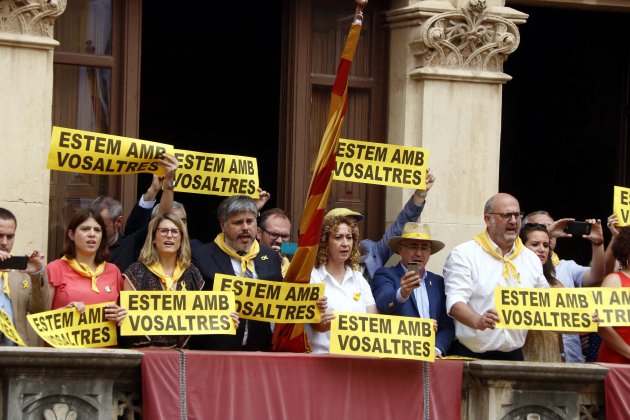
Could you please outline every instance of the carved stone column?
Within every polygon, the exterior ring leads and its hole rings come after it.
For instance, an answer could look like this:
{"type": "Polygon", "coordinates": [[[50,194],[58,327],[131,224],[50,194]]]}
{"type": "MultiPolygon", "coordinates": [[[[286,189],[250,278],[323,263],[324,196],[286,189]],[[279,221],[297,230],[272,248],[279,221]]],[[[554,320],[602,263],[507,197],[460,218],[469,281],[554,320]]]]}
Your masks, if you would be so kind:
{"type": "Polygon", "coordinates": [[[18,228],[14,252],[19,254],[34,248],[45,251],[47,247],[49,187],[49,171],[45,169],[51,128],[53,77],[53,49],[59,44],[52,38],[54,20],[65,11],[66,0],[0,0],[0,148],[2,155],[0,162],[0,207],[5,207],[17,214],[18,228]]]}
{"type": "MultiPolygon", "coordinates": [[[[387,12],[387,21],[391,32],[390,59],[388,143],[425,147],[429,149],[429,164],[437,176],[437,181],[429,197],[421,219],[431,224],[432,234],[447,244],[447,249],[433,256],[428,269],[441,273],[444,262],[451,248],[471,238],[483,228],[482,210],[486,200],[498,190],[502,84],[511,79],[503,70],[503,64],[509,55],[517,49],[520,38],[516,24],[525,22],[527,15],[506,7],[502,1],[469,0],[393,2],[397,8],[387,12]]],[[[412,192],[391,188],[387,192],[387,220],[392,222],[412,192]]]]}

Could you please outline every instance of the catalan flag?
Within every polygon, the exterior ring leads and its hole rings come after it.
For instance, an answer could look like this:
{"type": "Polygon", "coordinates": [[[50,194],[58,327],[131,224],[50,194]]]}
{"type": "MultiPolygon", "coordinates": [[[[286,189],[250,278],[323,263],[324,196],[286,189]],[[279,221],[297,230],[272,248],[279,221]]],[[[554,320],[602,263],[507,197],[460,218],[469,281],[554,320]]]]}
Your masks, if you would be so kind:
{"type": "MultiPolygon", "coordinates": [[[[284,281],[299,283],[309,283],[318,249],[320,234],[332,184],[332,174],[335,169],[336,162],[335,158],[347,104],[349,74],[362,26],[362,19],[356,17],[351,27],[338,68],[336,78],[332,88],[330,108],[327,119],[327,124],[320,147],[314,171],[299,227],[299,233],[298,249],[292,260],[284,281]]],[[[306,352],[311,351],[302,324],[276,324],[274,329],[273,346],[273,351],[306,352]]],[[[361,15],[359,8],[357,17],[361,15]]]]}

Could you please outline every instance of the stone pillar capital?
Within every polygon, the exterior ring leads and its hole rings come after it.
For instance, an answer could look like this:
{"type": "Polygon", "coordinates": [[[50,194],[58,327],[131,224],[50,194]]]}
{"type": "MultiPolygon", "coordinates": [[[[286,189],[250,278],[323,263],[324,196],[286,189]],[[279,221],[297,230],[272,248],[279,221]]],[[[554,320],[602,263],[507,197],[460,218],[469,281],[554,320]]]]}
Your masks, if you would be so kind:
{"type": "Polygon", "coordinates": [[[0,33],[4,33],[52,38],[54,29],[54,20],[63,13],[67,4],[67,0],[4,0],[0,2],[0,33]]]}
{"type": "MultiPolygon", "coordinates": [[[[390,28],[405,26],[409,28],[408,42],[413,62],[408,75],[414,79],[464,80],[471,82],[494,83],[504,83],[512,78],[503,72],[503,64],[509,55],[516,50],[520,42],[520,34],[516,25],[525,22],[528,15],[501,5],[488,5],[487,0],[469,0],[461,7],[455,7],[452,1],[429,1],[419,2],[404,8],[390,11],[387,16],[390,28]]],[[[459,6],[463,1],[458,1],[454,3],[459,6]]]]}

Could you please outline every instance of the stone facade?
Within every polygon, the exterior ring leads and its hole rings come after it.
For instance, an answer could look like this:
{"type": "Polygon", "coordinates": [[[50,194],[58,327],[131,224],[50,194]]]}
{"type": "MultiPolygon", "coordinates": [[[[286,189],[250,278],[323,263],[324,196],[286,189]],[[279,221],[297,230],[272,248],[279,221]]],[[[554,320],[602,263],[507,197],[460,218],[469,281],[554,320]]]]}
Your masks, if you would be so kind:
{"type": "Polygon", "coordinates": [[[594,364],[476,361],[466,363],[462,387],[462,419],[476,420],[543,419],[547,420],[574,419],[588,419],[605,418],[604,379],[609,369],[594,364]]]}
{"type": "Polygon", "coordinates": [[[0,145],[4,158],[2,162],[2,181],[0,185],[0,206],[8,208],[15,213],[18,221],[18,231],[13,251],[18,254],[29,252],[35,249],[46,251],[48,236],[48,208],[50,179],[46,164],[51,128],[53,80],[53,50],[59,44],[52,38],[55,19],[62,14],[66,6],[66,0],[2,0],[0,4],[0,99],[0,145]]]}
{"type": "Polygon", "coordinates": [[[70,349],[0,347],[0,412],[5,419],[46,420],[74,419],[79,420],[110,420],[115,418],[126,419],[140,418],[141,408],[140,365],[143,354],[138,351],[106,349],[93,350],[87,349],[70,349]]]}

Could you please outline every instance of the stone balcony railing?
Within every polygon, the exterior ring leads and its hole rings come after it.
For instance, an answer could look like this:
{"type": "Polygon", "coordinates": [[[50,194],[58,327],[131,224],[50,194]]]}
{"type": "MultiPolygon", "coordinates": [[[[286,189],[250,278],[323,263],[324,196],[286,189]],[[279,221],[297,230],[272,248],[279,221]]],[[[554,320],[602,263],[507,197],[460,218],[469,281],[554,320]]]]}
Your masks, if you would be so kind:
{"type": "MultiPolygon", "coordinates": [[[[142,418],[141,386],[141,373],[140,366],[143,354],[132,350],[102,349],[103,350],[0,347],[0,412],[3,419],[53,420],[68,419],[98,419],[102,420],[142,418]]],[[[479,420],[528,419],[604,419],[604,379],[609,369],[595,364],[549,364],[520,362],[474,361],[464,363],[462,387],[462,418],[479,420]]]]}

